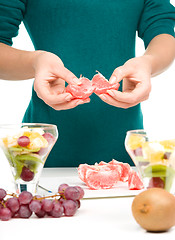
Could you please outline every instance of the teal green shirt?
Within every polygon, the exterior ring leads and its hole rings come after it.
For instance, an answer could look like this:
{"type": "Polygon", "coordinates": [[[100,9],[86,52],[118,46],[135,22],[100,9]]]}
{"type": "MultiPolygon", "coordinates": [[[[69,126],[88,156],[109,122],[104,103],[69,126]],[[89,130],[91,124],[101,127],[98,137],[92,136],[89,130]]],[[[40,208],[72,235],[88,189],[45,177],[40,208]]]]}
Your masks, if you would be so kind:
{"type": "MultiPolygon", "coordinates": [[[[77,76],[83,75],[91,80],[97,69],[108,79],[115,68],[123,64],[129,59],[135,57],[135,45],[136,33],[142,38],[146,47],[153,38],[158,35],[164,33],[174,35],[175,10],[168,0],[48,0],[0,0],[0,42],[10,45],[12,45],[12,38],[17,35],[19,24],[23,21],[36,50],[43,50],[51,52],[59,56],[62,60],[67,68],[77,76]]],[[[143,128],[143,119],[140,104],[134,107],[127,109],[116,108],[101,101],[94,93],[91,97],[91,102],[69,110],[57,111],[45,104],[42,100],[38,98],[33,89],[31,99],[23,120],[25,122],[29,122],[52,123],[58,125],[59,138],[46,162],[46,167],[65,166],[77,166],[81,163],[93,164],[100,161],[109,161],[113,158],[125,162],[132,164],[132,162],[124,147],[124,141],[127,130],[143,128]]]]}

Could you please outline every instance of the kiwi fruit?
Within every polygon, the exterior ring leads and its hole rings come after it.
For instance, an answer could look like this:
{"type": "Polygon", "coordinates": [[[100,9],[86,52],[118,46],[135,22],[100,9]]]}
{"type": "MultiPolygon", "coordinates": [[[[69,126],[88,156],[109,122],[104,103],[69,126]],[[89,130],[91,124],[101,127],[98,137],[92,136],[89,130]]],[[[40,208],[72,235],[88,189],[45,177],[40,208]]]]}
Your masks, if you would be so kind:
{"type": "Polygon", "coordinates": [[[151,188],[149,189],[144,191],[137,195],[134,199],[132,203],[132,213],[136,221],[140,226],[148,231],[153,232],[162,232],[166,231],[175,225],[175,196],[163,189],[159,188],[151,188]]]}

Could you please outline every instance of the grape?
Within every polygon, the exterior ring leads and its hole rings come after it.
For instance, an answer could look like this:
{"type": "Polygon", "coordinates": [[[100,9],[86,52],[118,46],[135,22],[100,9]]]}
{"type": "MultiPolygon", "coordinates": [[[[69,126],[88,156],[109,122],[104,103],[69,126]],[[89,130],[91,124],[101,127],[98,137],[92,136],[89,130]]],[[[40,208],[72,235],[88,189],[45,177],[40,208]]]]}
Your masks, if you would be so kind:
{"type": "Polygon", "coordinates": [[[29,204],[31,201],[33,197],[31,193],[27,191],[22,191],[24,192],[20,193],[19,198],[18,197],[20,204],[20,205],[25,204],[29,204]]]}
{"type": "MultiPolygon", "coordinates": [[[[51,145],[55,142],[55,138],[51,133],[47,132],[48,133],[45,133],[42,135],[47,141],[49,145],[51,145]]],[[[37,153],[41,156],[42,156],[48,153],[48,147],[44,148],[41,148],[37,153]]]]}
{"type": "Polygon", "coordinates": [[[50,212],[52,217],[59,218],[57,217],[61,217],[62,213],[63,215],[64,209],[62,205],[59,201],[54,201],[53,206],[53,208],[51,212],[50,212]]]}
{"type": "Polygon", "coordinates": [[[140,147],[138,147],[138,148],[134,150],[135,157],[136,156],[143,156],[142,148],[140,147]]]}
{"type": "Polygon", "coordinates": [[[164,159],[169,159],[171,154],[171,152],[165,152],[164,155],[164,159]]]}
{"type": "Polygon", "coordinates": [[[40,211],[41,210],[41,206],[42,206],[40,202],[41,201],[36,200],[32,200],[29,205],[29,208],[32,212],[36,213],[40,211]]]}
{"type": "Polygon", "coordinates": [[[35,213],[36,216],[40,218],[43,218],[46,214],[46,212],[45,211],[41,209],[39,212],[35,213]]]}
{"type": "Polygon", "coordinates": [[[12,218],[20,218],[19,213],[20,212],[17,212],[13,214],[12,218]]]}
{"type": "Polygon", "coordinates": [[[58,189],[58,193],[62,194],[63,192],[64,194],[65,189],[70,185],[67,184],[61,184],[58,189]]]}
{"type": "Polygon", "coordinates": [[[5,198],[7,193],[6,192],[4,189],[0,188],[0,200],[4,200],[2,199],[5,198]]]}
{"type": "Polygon", "coordinates": [[[70,187],[72,186],[68,187],[67,187],[64,192],[64,195],[67,200],[76,200],[80,199],[80,191],[75,187],[70,187]]]}
{"type": "Polygon", "coordinates": [[[49,144],[53,144],[55,142],[55,138],[51,133],[47,132],[42,135],[42,136],[47,140],[49,144]]]}
{"type": "Polygon", "coordinates": [[[74,186],[79,190],[80,194],[79,200],[83,198],[84,196],[84,190],[79,186],[74,186]]]}
{"type": "Polygon", "coordinates": [[[64,212],[65,216],[72,216],[76,213],[77,207],[78,209],[76,202],[72,200],[67,200],[65,201],[64,201],[62,205],[63,205],[64,209],[64,212]]]}
{"type": "Polygon", "coordinates": [[[10,209],[6,208],[1,208],[0,211],[0,218],[2,221],[6,221],[10,220],[12,216],[12,211],[11,213],[10,209]]]}
{"type": "Polygon", "coordinates": [[[61,204],[65,201],[66,201],[66,198],[65,200],[62,196],[59,200],[61,204]]]}
{"type": "Polygon", "coordinates": [[[18,212],[20,218],[28,218],[32,215],[32,211],[29,209],[28,205],[21,205],[18,212]]]}
{"type": "Polygon", "coordinates": [[[6,202],[6,206],[10,209],[12,213],[16,213],[19,209],[20,205],[18,199],[15,197],[11,198],[9,198],[6,202]]]}
{"type": "Polygon", "coordinates": [[[77,208],[80,208],[81,204],[80,200],[77,200],[75,201],[77,205],[77,208]]]}
{"type": "Polygon", "coordinates": [[[28,181],[26,182],[33,180],[34,176],[34,172],[33,172],[28,168],[24,166],[22,169],[21,175],[20,176],[23,181],[28,181]]]}
{"type": "Polygon", "coordinates": [[[53,207],[53,201],[48,199],[44,199],[42,202],[42,208],[45,212],[49,212],[52,211],[53,207]]]}
{"type": "Polygon", "coordinates": [[[160,188],[164,188],[165,184],[163,180],[159,177],[152,177],[150,180],[148,188],[152,188],[155,187],[160,188]]]}
{"type": "Polygon", "coordinates": [[[41,149],[37,152],[36,153],[40,155],[41,156],[42,156],[48,153],[48,147],[44,148],[39,148],[41,149]]]}
{"type": "Polygon", "coordinates": [[[47,212],[48,217],[49,216],[52,216],[52,212],[47,212]]]}
{"type": "Polygon", "coordinates": [[[35,195],[34,198],[35,200],[39,200],[40,202],[39,198],[40,199],[43,197],[41,195],[35,195]]]}
{"type": "Polygon", "coordinates": [[[56,218],[60,218],[63,214],[66,216],[73,216],[76,212],[76,211],[80,206],[80,200],[84,195],[84,190],[79,186],[70,186],[64,183],[59,186],[58,191],[60,193],[50,196],[48,200],[47,197],[43,197],[38,195],[33,196],[31,192],[25,191],[21,192],[17,198],[17,194],[8,194],[12,196],[4,200],[7,195],[5,190],[0,188],[0,220],[6,221],[12,218],[30,218],[33,212],[38,218],[42,218],[46,215],[56,218]]]}
{"type": "Polygon", "coordinates": [[[20,145],[22,147],[26,147],[30,142],[30,141],[29,137],[25,136],[20,136],[22,137],[19,137],[17,141],[18,145],[20,145]]]}

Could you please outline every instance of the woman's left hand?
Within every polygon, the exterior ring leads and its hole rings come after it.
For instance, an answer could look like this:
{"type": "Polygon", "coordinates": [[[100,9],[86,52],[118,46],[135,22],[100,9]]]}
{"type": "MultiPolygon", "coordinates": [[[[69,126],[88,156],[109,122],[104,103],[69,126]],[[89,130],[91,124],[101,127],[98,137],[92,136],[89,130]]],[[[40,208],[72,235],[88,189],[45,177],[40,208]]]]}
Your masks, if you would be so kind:
{"type": "Polygon", "coordinates": [[[139,57],[133,58],[127,61],[124,65],[119,67],[115,69],[109,81],[110,83],[114,83],[119,82],[123,79],[123,88],[121,93],[121,91],[113,90],[108,90],[107,93],[109,94],[102,94],[98,95],[103,101],[113,106],[126,109],[127,108],[132,107],[147,99],[148,99],[151,89],[151,65],[149,61],[149,57],[145,55],[141,57],[139,57]]]}

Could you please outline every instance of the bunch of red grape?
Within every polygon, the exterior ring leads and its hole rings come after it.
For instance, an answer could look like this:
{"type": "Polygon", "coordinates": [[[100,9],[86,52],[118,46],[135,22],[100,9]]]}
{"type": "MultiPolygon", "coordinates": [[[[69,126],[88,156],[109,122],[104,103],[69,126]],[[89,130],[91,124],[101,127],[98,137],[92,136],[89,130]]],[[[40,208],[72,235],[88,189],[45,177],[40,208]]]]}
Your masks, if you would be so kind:
{"type": "Polygon", "coordinates": [[[82,199],[84,195],[84,190],[79,186],[70,186],[67,184],[61,184],[58,189],[58,193],[51,196],[42,197],[38,195],[34,196],[28,191],[24,191],[17,196],[16,194],[7,194],[6,191],[1,188],[0,191],[0,220],[5,221],[9,220],[12,218],[28,218],[34,213],[37,217],[42,218],[46,216],[50,216],[56,218],[58,218],[64,215],[67,216],[73,216],[76,212],[80,205],[80,199],[82,199]],[[12,196],[9,198],[7,198],[7,195],[12,196]]]}

